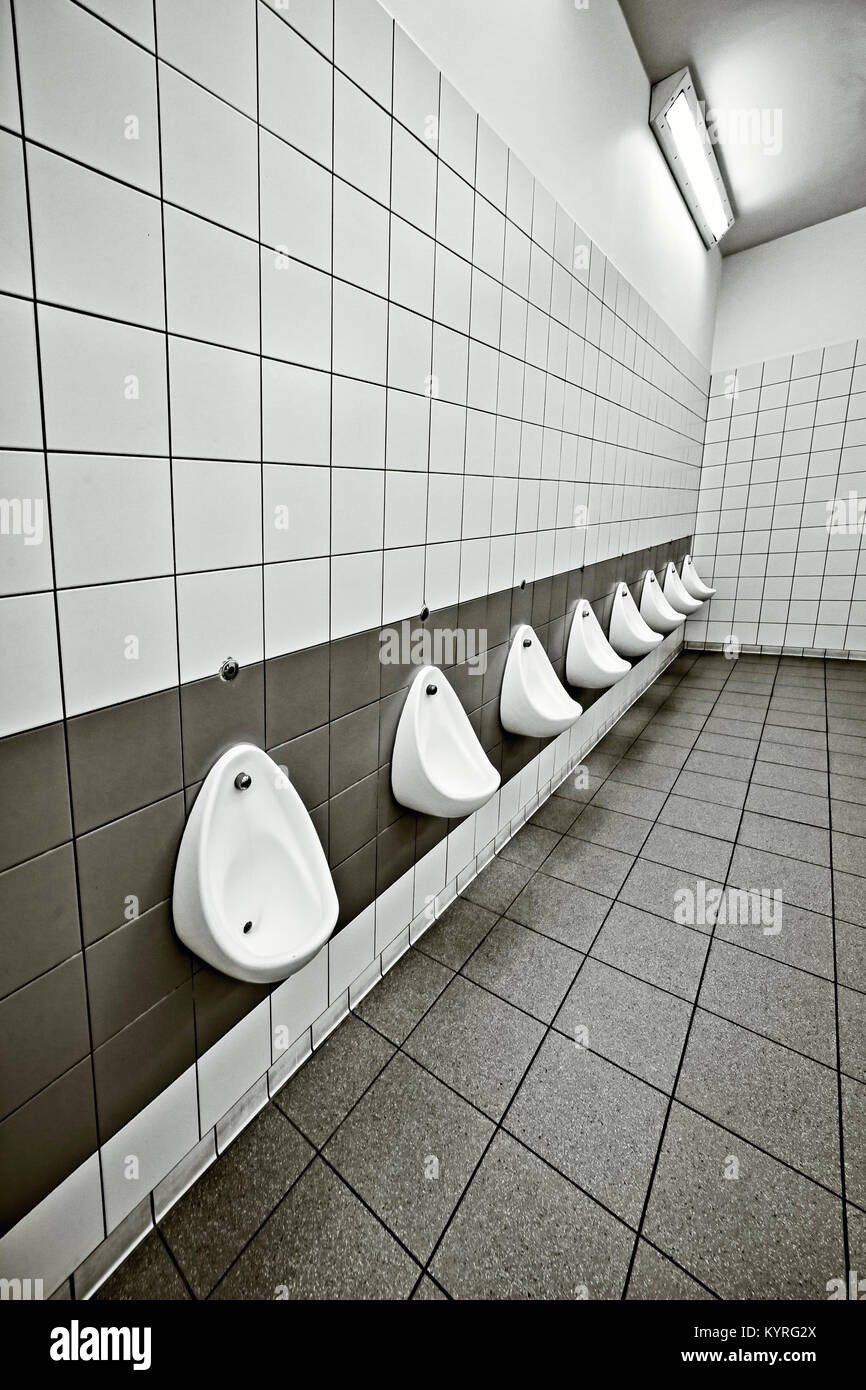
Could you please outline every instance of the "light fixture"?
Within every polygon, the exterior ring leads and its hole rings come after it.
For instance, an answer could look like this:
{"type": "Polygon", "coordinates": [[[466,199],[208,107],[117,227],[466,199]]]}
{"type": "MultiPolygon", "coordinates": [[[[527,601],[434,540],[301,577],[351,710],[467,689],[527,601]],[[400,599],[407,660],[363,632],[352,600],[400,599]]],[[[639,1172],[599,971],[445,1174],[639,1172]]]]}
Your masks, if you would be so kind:
{"type": "Polygon", "coordinates": [[[653,86],[651,96],[650,123],[684,199],[707,246],[715,245],[735,220],[709,135],[702,110],[697,98],[689,69],[685,67],[653,86]]]}

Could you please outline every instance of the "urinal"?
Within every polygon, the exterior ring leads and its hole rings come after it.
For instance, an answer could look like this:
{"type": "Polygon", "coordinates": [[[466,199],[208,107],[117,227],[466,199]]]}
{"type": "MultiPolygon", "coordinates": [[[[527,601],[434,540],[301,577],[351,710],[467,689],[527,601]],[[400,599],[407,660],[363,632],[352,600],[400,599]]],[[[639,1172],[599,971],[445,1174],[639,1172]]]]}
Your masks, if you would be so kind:
{"type": "Polygon", "coordinates": [[[534,628],[521,624],[511,644],[505,666],[500,696],[500,717],[503,727],[510,733],[538,738],[553,737],[571,726],[582,713],[582,706],[570,697],[562,685],[534,628]]]}
{"type": "Polygon", "coordinates": [[[626,583],[619,583],[614,598],[609,628],[609,639],[612,646],[621,656],[632,659],[641,657],[656,647],[663,639],[663,635],[652,630],[643,619],[626,583]]]}
{"type": "Polygon", "coordinates": [[[187,821],[177,859],[173,892],[173,914],[177,935],[192,952],[224,974],[253,983],[281,980],[303,967],[330,937],[338,916],[337,896],[322,847],[307,810],[288,778],[267,754],[252,744],[237,744],[219,758],[206,777],[187,821]]]}
{"type": "Polygon", "coordinates": [[[426,666],[420,669],[409,690],[398,725],[391,760],[392,791],[396,800],[408,809],[438,817],[462,817],[481,807],[499,787],[500,776],[488,759],[453,688],[438,668],[426,666]]]}
{"type": "Polygon", "coordinates": [[[672,632],[684,622],[684,615],[673,608],[665,598],[654,572],[650,569],[645,576],[641,594],[640,615],[653,631],[666,635],[672,632]]]}
{"type": "Polygon", "coordinates": [[[690,555],[686,555],[682,563],[681,574],[682,583],[689,594],[696,599],[706,600],[716,593],[715,589],[706,585],[697,573],[690,555]]]}
{"type": "Polygon", "coordinates": [[[609,643],[588,601],[583,598],[578,604],[573,616],[566,653],[566,678],[571,685],[591,689],[603,689],[612,685],[621,678],[631,669],[630,662],[619,657],[609,643]]]}
{"type": "Polygon", "coordinates": [[[703,605],[703,601],[692,597],[685,588],[672,561],[666,565],[663,589],[664,596],[673,609],[687,616],[699,610],[703,605]]]}

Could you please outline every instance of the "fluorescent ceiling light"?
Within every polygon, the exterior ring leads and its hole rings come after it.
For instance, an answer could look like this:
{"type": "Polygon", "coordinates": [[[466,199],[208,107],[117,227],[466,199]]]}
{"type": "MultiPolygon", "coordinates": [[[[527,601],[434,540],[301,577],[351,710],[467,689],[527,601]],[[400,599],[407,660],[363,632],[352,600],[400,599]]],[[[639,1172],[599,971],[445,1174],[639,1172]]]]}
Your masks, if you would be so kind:
{"type": "Polygon", "coordinates": [[[682,194],[707,245],[714,245],[734,222],[731,207],[689,71],[686,67],[655,86],[652,93],[650,122],[682,194]]]}

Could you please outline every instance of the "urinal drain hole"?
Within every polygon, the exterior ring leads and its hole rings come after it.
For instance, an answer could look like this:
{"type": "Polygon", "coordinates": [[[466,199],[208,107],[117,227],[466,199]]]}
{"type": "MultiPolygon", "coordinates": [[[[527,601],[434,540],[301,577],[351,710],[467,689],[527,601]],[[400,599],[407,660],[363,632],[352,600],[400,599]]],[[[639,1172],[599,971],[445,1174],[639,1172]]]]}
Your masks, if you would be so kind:
{"type": "Polygon", "coordinates": [[[253,926],[253,922],[250,920],[244,924],[243,929],[243,933],[246,934],[250,932],[253,926]]]}

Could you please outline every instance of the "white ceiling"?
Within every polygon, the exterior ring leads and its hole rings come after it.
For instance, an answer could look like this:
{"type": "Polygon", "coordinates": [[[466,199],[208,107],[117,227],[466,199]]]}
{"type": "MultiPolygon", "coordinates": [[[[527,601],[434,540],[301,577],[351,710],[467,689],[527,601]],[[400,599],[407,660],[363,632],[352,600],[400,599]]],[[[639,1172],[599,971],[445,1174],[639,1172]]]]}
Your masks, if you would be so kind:
{"type": "Polygon", "coordinates": [[[654,83],[687,64],[708,110],[721,112],[716,150],[737,219],[719,246],[725,256],[864,206],[866,197],[866,0],[619,0],[650,81],[654,83]]]}

